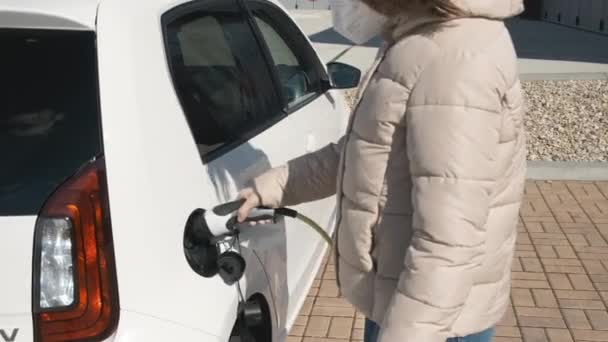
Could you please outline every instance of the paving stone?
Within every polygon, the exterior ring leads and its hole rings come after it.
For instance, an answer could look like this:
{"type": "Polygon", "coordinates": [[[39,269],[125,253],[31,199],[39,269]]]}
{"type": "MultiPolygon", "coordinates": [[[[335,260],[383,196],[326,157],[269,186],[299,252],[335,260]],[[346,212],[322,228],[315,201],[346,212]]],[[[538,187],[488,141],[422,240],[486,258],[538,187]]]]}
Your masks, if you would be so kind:
{"type": "Polygon", "coordinates": [[[584,234],[591,247],[604,247],[608,246],[608,245],[605,240],[599,232],[595,231],[584,234]]]}
{"type": "Polygon", "coordinates": [[[353,318],[337,317],[333,317],[330,326],[328,337],[335,338],[344,338],[348,339],[351,335],[353,323],[353,318]]]}
{"type": "Polygon", "coordinates": [[[520,258],[520,259],[525,272],[537,272],[541,273],[544,272],[542,265],[539,259],[534,257],[535,258],[524,258],[520,258]]]}
{"type": "Polygon", "coordinates": [[[559,299],[558,302],[561,308],[581,309],[602,310],[606,309],[603,302],[598,300],[588,300],[566,299],[559,299]]]}
{"type": "Polygon", "coordinates": [[[529,289],[512,289],[511,293],[511,297],[514,305],[517,306],[527,306],[534,307],[535,303],[533,298],[532,293],[529,289]]]}
{"type": "Polygon", "coordinates": [[[300,309],[300,314],[303,315],[310,315],[310,313],[311,313],[314,301],[314,297],[307,297],[304,302],[301,311],[300,309]]]}
{"type": "Polygon", "coordinates": [[[561,246],[569,246],[570,244],[568,240],[562,239],[538,239],[533,242],[537,246],[542,245],[561,246]]]}
{"type": "Polygon", "coordinates": [[[551,287],[554,289],[570,290],[574,288],[573,287],[567,275],[558,273],[548,273],[547,276],[549,280],[551,287]]]}
{"type": "Polygon", "coordinates": [[[573,342],[573,340],[569,330],[565,329],[546,329],[546,333],[548,337],[550,342],[573,342]]]}
{"type": "Polygon", "coordinates": [[[509,307],[501,320],[497,325],[498,326],[515,326],[517,325],[517,321],[512,307],[509,307]]]}
{"type": "Polygon", "coordinates": [[[589,245],[587,241],[584,236],[585,235],[579,234],[567,234],[568,239],[573,246],[587,246],[589,245]]]}
{"type": "Polygon", "coordinates": [[[304,315],[300,314],[300,316],[299,314],[294,322],[294,326],[306,326],[306,325],[308,322],[309,316],[304,315]]]}
{"type": "Polygon", "coordinates": [[[328,332],[331,321],[331,317],[315,316],[311,316],[308,324],[305,331],[305,336],[310,337],[326,337],[328,332]]]}
{"type": "Polygon", "coordinates": [[[592,275],[597,274],[608,274],[608,272],[601,261],[597,260],[582,260],[582,262],[588,274],[592,275]]]}
{"type": "Polygon", "coordinates": [[[341,317],[355,317],[355,309],[351,307],[334,307],[320,306],[314,305],[311,316],[318,316],[341,317]]]}
{"type": "Polygon", "coordinates": [[[495,337],[521,337],[521,333],[519,327],[514,327],[500,326],[495,329],[495,337]]]}
{"type": "Polygon", "coordinates": [[[546,265],[545,268],[546,272],[553,273],[565,273],[580,274],[584,274],[586,273],[585,269],[581,266],[574,266],[552,265],[546,265]]]}
{"type": "Polygon", "coordinates": [[[528,222],[524,224],[524,225],[528,233],[536,232],[545,233],[544,228],[541,222],[528,222]]]}
{"type": "Polygon", "coordinates": [[[515,253],[515,257],[520,258],[537,258],[538,254],[534,251],[516,251],[515,253]]]}
{"type": "Polygon", "coordinates": [[[551,308],[556,308],[558,307],[558,303],[552,291],[551,290],[537,289],[533,289],[532,291],[535,299],[535,301],[538,307],[551,308]]]}
{"type": "Polygon", "coordinates": [[[543,222],[541,223],[545,232],[552,233],[563,233],[563,232],[558,222],[543,222]]]}
{"type": "Polygon", "coordinates": [[[536,251],[537,249],[534,245],[530,245],[516,244],[516,251],[536,251]]]}
{"type": "MultiPolygon", "coordinates": [[[[544,258],[540,260],[545,267],[550,266],[565,266],[578,267],[582,267],[582,262],[576,259],[566,259],[548,258],[544,258]]],[[[584,269],[581,268],[581,272],[584,272],[584,269]]]]}
{"type": "Polygon", "coordinates": [[[608,283],[608,274],[590,274],[590,276],[591,280],[595,283],[600,283],[605,282],[603,283],[608,283]]]}
{"type": "Polygon", "coordinates": [[[305,328],[307,327],[303,326],[298,326],[294,325],[290,331],[289,334],[289,336],[304,336],[305,328]]]}
{"type": "Polygon", "coordinates": [[[343,307],[352,308],[352,306],[345,298],[337,297],[339,298],[325,297],[318,297],[315,302],[315,306],[337,307],[343,307]]]}
{"type": "Polygon", "coordinates": [[[608,341],[608,331],[583,330],[572,330],[574,337],[577,341],[579,340],[583,341],[604,342],[608,341]]]}
{"type": "Polygon", "coordinates": [[[602,291],[608,291],[608,283],[603,283],[604,282],[600,283],[594,283],[594,286],[597,290],[602,291]]]}
{"type": "Polygon", "coordinates": [[[527,280],[512,280],[512,287],[515,288],[545,289],[549,289],[550,287],[548,282],[547,281],[527,280]]]}
{"type": "Polygon", "coordinates": [[[523,280],[547,280],[547,276],[543,273],[523,272],[512,272],[512,279],[523,280]]]}
{"type": "Polygon", "coordinates": [[[364,330],[362,329],[353,329],[352,334],[352,339],[357,340],[362,340],[364,336],[364,330]]]}
{"type": "Polygon", "coordinates": [[[519,260],[519,258],[515,258],[513,261],[511,270],[514,272],[523,272],[523,268],[519,260]]]}
{"type": "Polygon", "coordinates": [[[579,290],[596,290],[595,289],[589,277],[585,274],[569,274],[568,276],[574,288],[574,289],[579,290]]]}
{"type": "Polygon", "coordinates": [[[357,318],[355,321],[354,326],[354,328],[358,329],[362,329],[364,328],[365,320],[361,318],[357,318]]]}
{"type": "Polygon", "coordinates": [[[539,257],[544,258],[557,258],[558,256],[554,248],[554,246],[537,246],[536,249],[537,252],[539,257]]]}
{"type": "Polygon", "coordinates": [[[592,223],[563,223],[559,225],[565,229],[595,229],[595,225],[592,223]]]}
{"type": "Polygon", "coordinates": [[[536,238],[547,239],[566,239],[566,235],[562,233],[547,233],[541,232],[543,233],[530,232],[529,235],[532,239],[538,239],[536,238]]]}
{"type": "Polygon", "coordinates": [[[557,253],[560,259],[561,258],[575,258],[577,257],[574,250],[571,246],[567,245],[563,246],[555,246],[553,247],[557,253]]]}
{"type": "Polygon", "coordinates": [[[517,243],[520,244],[524,244],[531,245],[532,243],[528,234],[527,233],[523,233],[519,232],[517,236],[517,243]]]}
{"type": "Polygon", "coordinates": [[[525,342],[550,342],[547,337],[545,333],[545,330],[541,328],[536,328],[525,327],[521,328],[522,335],[525,342]]]}
{"type": "Polygon", "coordinates": [[[596,310],[590,310],[586,311],[587,316],[594,330],[608,330],[608,312],[604,311],[596,310]]]}
{"type": "Polygon", "coordinates": [[[599,254],[602,256],[604,256],[608,255],[608,247],[588,246],[574,246],[574,248],[577,252],[582,253],[588,253],[599,254]]]}
{"type": "Polygon", "coordinates": [[[320,287],[318,295],[321,297],[338,297],[339,293],[339,290],[337,286],[336,281],[332,280],[323,280],[320,287]]]}
{"type": "Polygon", "coordinates": [[[591,326],[585,313],[583,310],[575,309],[561,309],[568,327],[571,329],[591,329],[591,326]]]}
{"type": "Polygon", "coordinates": [[[336,280],[336,273],[333,271],[325,271],[324,276],[323,274],[323,279],[326,280],[336,280]]]}
{"type": "Polygon", "coordinates": [[[603,262],[608,262],[608,254],[589,253],[583,252],[578,252],[577,254],[581,260],[599,260],[603,262]]]}
{"type": "Polygon", "coordinates": [[[555,309],[549,308],[524,307],[523,307],[516,307],[515,310],[517,314],[518,318],[524,316],[544,318],[563,318],[560,310],[556,308],[555,309]]]}
{"type": "Polygon", "coordinates": [[[562,318],[538,317],[523,316],[518,318],[518,322],[521,327],[530,327],[551,328],[566,328],[566,324],[562,318]]]}
{"type": "Polygon", "coordinates": [[[555,294],[558,299],[568,299],[591,300],[599,300],[600,298],[599,294],[595,291],[586,291],[566,290],[555,290],[555,294]]]}

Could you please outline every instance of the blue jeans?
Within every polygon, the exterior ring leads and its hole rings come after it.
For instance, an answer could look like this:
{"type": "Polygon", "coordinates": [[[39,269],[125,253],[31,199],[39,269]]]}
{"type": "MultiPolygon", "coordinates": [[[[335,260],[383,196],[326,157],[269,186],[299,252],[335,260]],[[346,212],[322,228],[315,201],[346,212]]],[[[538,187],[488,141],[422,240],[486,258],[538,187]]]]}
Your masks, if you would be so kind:
{"type": "MultiPolygon", "coordinates": [[[[491,342],[493,337],[494,329],[489,329],[482,332],[462,337],[449,338],[446,342],[491,342]]],[[[364,342],[376,342],[380,331],[380,327],[374,322],[370,320],[366,319],[365,323],[364,332],[364,342]]]]}

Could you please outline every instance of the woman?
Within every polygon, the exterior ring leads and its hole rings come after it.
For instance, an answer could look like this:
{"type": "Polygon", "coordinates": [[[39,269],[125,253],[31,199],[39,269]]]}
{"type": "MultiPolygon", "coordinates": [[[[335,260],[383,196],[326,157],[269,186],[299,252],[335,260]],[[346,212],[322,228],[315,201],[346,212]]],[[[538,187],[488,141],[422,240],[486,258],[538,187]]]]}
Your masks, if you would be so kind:
{"type": "Polygon", "coordinates": [[[336,253],[338,281],[342,294],[366,317],[365,342],[402,342],[490,341],[493,327],[501,318],[509,305],[510,271],[516,237],[516,227],[524,186],[526,162],[522,101],[515,51],[503,20],[524,10],[520,0],[362,0],[372,9],[387,17],[384,36],[386,44],[362,86],[364,90],[350,121],[346,135],[337,143],[291,161],[286,165],[273,169],[254,180],[252,187],[240,192],[247,201],[238,213],[243,220],[250,208],[262,204],[268,206],[290,205],[320,199],[336,193],[340,212],[337,222],[336,253]]]}

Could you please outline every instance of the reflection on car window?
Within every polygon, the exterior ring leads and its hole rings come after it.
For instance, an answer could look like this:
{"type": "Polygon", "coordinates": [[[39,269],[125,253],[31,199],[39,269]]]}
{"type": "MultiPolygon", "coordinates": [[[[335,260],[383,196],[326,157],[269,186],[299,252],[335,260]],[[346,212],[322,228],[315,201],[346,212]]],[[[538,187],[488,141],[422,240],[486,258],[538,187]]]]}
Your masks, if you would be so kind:
{"type": "Polygon", "coordinates": [[[102,152],[99,115],[96,60],[95,35],[90,32],[23,30],[0,30],[0,44],[2,50],[0,60],[0,215],[36,215],[50,194],[62,183],[82,166],[102,152]]]}
{"type": "Polygon", "coordinates": [[[169,60],[175,85],[186,116],[200,151],[204,155],[224,145],[242,140],[248,135],[275,118],[281,115],[280,107],[268,69],[254,35],[245,18],[236,10],[218,8],[213,10],[191,14],[171,22],[167,27],[167,38],[169,60]]]}
{"type": "Polygon", "coordinates": [[[270,51],[281,85],[283,91],[287,99],[289,106],[294,106],[301,102],[305,101],[316,94],[318,89],[316,82],[316,76],[306,64],[299,61],[294,52],[287,42],[277,31],[271,24],[269,20],[262,18],[259,14],[255,14],[256,21],[270,51]]]}

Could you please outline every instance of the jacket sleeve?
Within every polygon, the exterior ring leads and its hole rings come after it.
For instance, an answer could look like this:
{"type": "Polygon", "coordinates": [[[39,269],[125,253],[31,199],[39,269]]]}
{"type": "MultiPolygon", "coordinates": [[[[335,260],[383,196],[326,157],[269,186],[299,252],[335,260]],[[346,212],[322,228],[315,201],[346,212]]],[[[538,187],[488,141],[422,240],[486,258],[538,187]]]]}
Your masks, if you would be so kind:
{"type": "Polygon", "coordinates": [[[489,211],[491,190],[496,178],[495,158],[498,152],[499,132],[501,121],[500,98],[491,83],[480,80],[456,80],[452,83],[448,78],[446,85],[432,88],[442,95],[434,95],[428,91],[422,91],[423,96],[411,95],[418,99],[410,99],[406,112],[407,130],[407,150],[412,180],[412,193],[413,213],[412,220],[413,236],[405,257],[404,268],[382,323],[380,342],[445,342],[470,293],[476,273],[479,269],[483,259],[486,239],[486,224],[489,211]]]}
{"type": "Polygon", "coordinates": [[[338,142],[329,144],[323,148],[294,159],[284,165],[271,169],[253,180],[253,186],[260,197],[263,205],[276,207],[283,206],[296,205],[300,203],[313,201],[328,197],[335,194],[339,161],[344,138],[343,136],[338,142]]]}

